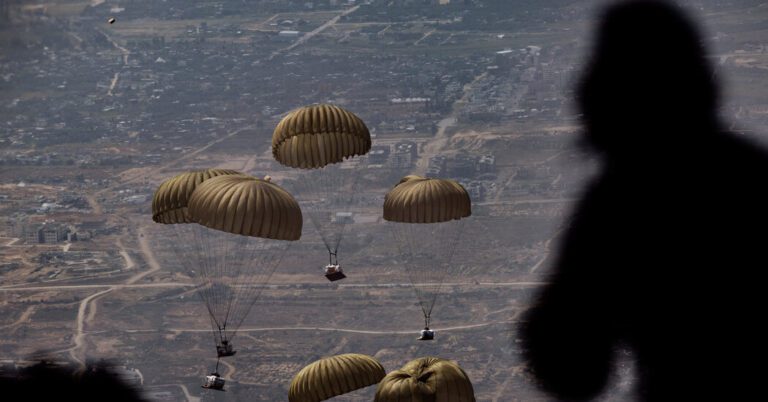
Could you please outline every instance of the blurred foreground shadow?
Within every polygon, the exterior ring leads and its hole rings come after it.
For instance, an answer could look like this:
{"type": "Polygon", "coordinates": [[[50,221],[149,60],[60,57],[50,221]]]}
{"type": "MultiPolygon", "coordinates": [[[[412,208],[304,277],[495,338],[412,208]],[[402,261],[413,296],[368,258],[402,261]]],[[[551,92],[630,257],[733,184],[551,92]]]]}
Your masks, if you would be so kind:
{"type": "Polygon", "coordinates": [[[138,390],[122,381],[105,365],[89,365],[83,373],[76,373],[76,369],[64,363],[58,363],[47,361],[42,361],[31,366],[23,368],[6,368],[0,369],[0,401],[65,401],[88,402],[94,401],[107,402],[144,402],[138,390]]]}
{"type": "Polygon", "coordinates": [[[596,45],[577,92],[585,130],[583,143],[602,157],[601,171],[581,199],[556,256],[550,283],[541,293],[520,330],[528,364],[541,387],[559,400],[588,400],[600,395],[614,371],[616,349],[629,348],[636,359],[636,397],[641,401],[754,400],[764,393],[766,343],[761,274],[767,263],[765,230],[768,226],[768,192],[764,191],[768,177],[768,153],[744,139],[723,131],[717,117],[717,88],[696,28],[678,8],[659,1],[631,1],[607,7],[597,30],[596,45]]]}

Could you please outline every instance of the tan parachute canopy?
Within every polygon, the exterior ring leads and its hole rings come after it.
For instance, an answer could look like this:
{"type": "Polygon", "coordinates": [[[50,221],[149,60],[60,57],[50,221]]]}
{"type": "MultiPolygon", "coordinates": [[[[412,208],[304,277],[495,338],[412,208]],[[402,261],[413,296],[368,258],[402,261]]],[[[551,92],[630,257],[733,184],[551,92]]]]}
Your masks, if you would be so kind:
{"type": "Polygon", "coordinates": [[[289,402],[317,402],[361,388],[378,383],[385,375],[385,370],[375,358],[361,354],[344,354],[326,358],[313,362],[299,371],[292,381],[289,390],[289,402]]]}
{"type": "Polygon", "coordinates": [[[448,179],[429,178],[413,175],[404,177],[385,197],[383,219],[390,221],[408,223],[439,223],[471,216],[471,203],[467,191],[456,181],[448,179]]]}
{"type": "Polygon", "coordinates": [[[189,223],[193,222],[189,218],[187,211],[187,205],[190,196],[197,186],[207,179],[223,175],[239,174],[239,172],[233,170],[217,169],[202,170],[192,171],[180,174],[165,181],[158,187],[154,194],[152,203],[153,221],[166,224],[189,223]]]}
{"type": "Polygon", "coordinates": [[[292,167],[309,169],[322,167],[326,165],[340,162],[349,157],[366,154],[371,149],[371,139],[368,129],[362,120],[351,112],[337,106],[325,104],[319,104],[300,108],[291,112],[280,121],[273,132],[272,143],[273,157],[282,164],[292,167]]]}
{"type": "Polygon", "coordinates": [[[433,357],[424,357],[411,361],[400,369],[391,372],[382,379],[378,386],[374,401],[381,402],[475,402],[474,390],[466,373],[455,362],[433,357]]]}
{"type": "Polygon", "coordinates": [[[244,175],[228,175],[209,179],[199,185],[190,198],[188,203],[189,215],[193,221],[207,227],[235,234],[281,240],[298,240],[301,235],[303,219],[299,205],[290,193],[271,182],[244,175]]]}

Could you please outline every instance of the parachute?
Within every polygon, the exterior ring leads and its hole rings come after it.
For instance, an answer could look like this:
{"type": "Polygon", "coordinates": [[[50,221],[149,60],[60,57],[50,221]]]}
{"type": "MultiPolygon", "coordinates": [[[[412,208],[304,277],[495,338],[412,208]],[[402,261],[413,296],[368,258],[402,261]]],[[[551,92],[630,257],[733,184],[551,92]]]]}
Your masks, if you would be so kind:
{"type": "Polygon", "coordinates": [[[318,402],[378,383],[385,375],[385,370],[375,358],[361,354],[342,354],[318,360],[301,369],[292,380],[289,390],[289,402],[318,402]]]}
{"type": "Polygon", "coordinates": [[[153,198],[153,219],[172,228],[169,239],[176,254],[176,263],[183,264],[198,285],[198,292],[207,309],[219,357],[235,355],[231,341],[283,256],[290,242],[300,239],[303,219],[298,204],[288,192],[273,183],[233,171],[212,169],[181,174],[168,180],[160,185],[153,198]]]}
{"type": "Polygon", "coordinates": [[[393,371],[387,374],[378,385],[374,402],[431,401],[475,402],[473,386],[466,373],[454,362],[434,357],[423,357],[411,361],[398,370],[393,371]]]}
{"type": "Polygon", "coordinates": [[[273,158],[283,165],[299,169],[293,191],[324,243],[329,254],[329,263],[326,267],[326,276],[332,281],[344,278],[338,260],[338,253],[346,226],[354,220],[354,210],[359,192],[357,186],[358,173],[352,161],[344,161],[367,153],[371,147],[370,134],[364,122],[352,113],[339,107],[325,104],[319,104],[300,108],[289,113],[277,124],[272,137],[273,158]]]}
{"type": "Polygon", "coordinates": [[[242,174],[234,170],[214,169],[208,169],[206,170],[194,171],[180,174],[163,182],[154,193],[152,205],[153,215],[153,220],[158,223],[170,224],[181,223],[193,223],[188,214],[187,203],[192,193],[203,181],[218,176],[223,175],[242,174]]]}
{"type": "Polygon", "coordinates": [[[385,197],[383,209],[383,218],[387,221],[404,262],[405,269],[412,284],[424,315],[426,336],[423,330],[420,340],[431,340],[435,334],[429,329],[432,312],[445,279],[452,270],[452,261],[467,217],[471,216],[471,204],[469,196],[465,189],[455,181],[447,179],[428,178],[414,175],[410,175],[403,178],[385,197]]]}
{"type": "Polygon", "coordinates": [[[288,192],[271,182],[244,175],[227,175],[205,181],[198,187],[189,199],[188,207],[191,218],[201,225],[227,233],[252,237],[282,240],[298,240],[301,235],[303,220],[299,205],[288,192]]]}
{"type": "Polygon", "coordinates": [[[346,159],[358,155],[366,154],[370,150],[371,142],[369,131],[361,119],[352,113],[336,106],[323,104],[317,104],[300,108],[291,112],[280,121],[273,132],[272,143],[273,156],[279,162],[284,165],[296,168],[308,169],[321,168],[327,165],[342,162],[346,159]]]}

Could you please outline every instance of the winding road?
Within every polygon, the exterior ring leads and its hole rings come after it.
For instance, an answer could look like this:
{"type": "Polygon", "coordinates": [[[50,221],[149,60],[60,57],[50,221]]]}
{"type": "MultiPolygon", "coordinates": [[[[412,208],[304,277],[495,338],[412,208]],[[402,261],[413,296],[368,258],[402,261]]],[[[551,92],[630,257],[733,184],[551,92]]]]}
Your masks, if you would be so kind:
{"type": "Polygon", "coordinates": [[[86,368],[85,361],[85,350],[84,346],[86,333],[85,331],[86,317],[87,310],[90,302],[114,290],[114,288],[108,288],[108,289],[97,292],[83,299],[80,304],[76,320],[76,330],[74,338],[74,346],[68,349],[70,356],[79,364],[81,372],[86,368]]]}
{"type": "MultiPolygon", "coordinates": [[[[418,331],[414,329],[406,330],[364,330],[348,328],[316,327],[302,326],[300,327],[275,327],[253,328],[239,328],[238,332],[250,333],[251,332],[261,332],[284,331],[338,332],[359,334],[380,335],[412,335],[418,331]]],[[[442,328],[438,327],[433,328],[437,332],[452,332],[497,325],[503,325],[517,322],[517,320],[507,320],[505,321],[496,321],[456,326],[451,326],[442,328]]],[[[211,331],[210,328],[205,329],[191,328],[169,328],[165,329],[125,329],[124,332],[133,333],[149,333],[158,332],[181,333],[206,333],[211,331]]]]}
{"type": "Polygon", "coordinates": [[[234,375],[236,371],[236,368],[230,363],[225,359],[220,359],[218,363],[226,367],[227,371],[222,374],[221,377],[228,381],[231,380],[234,375]]]}
{"type": "MultiPolygon", "coordinates": [[[[97,309],[96,300],[101,297],[117,289],[128,287],[151,287],[156,284],[134,285],[138,281],[160,269],[160,265],[155,258],[143,234],[143,227],[138,230],[138,240],[147,262],[150,266],[149,270],[137,274],[128,279],[124,285],[83,285],[26,287],[30,290],[59,289],[77,289],[102,287],[107,286],[107,288],[99,291],[83,299],[80,303],[76,320],[76,328],[73,340],[74,346],[59,352],[68,352],[72,358],[79,366],[81,371],[86,368],[86,357],[85,338],[88,333],[84,330],[94,321],[97,309]]],[[[125,260],[126,270],[133,269],[135,265],[133,261],[124,249],[121,240],[118,239],[117,244],[125,260]]],[[[5,287],[0,290],[13,291],[26,290],[22,287],[14,288],[5,287]]],[[[185,284],[173,284],[175,285],[188,286],[185,284]]]]}
{"type": "Polygon", "coordinates": [[[148,242],[148,237],[144,235],[144,226],[138,229],[138,240],[142,254],[144,255],[145,260],[151,268],[149,270],[139,273],[133,276],[126,281],[126,284],[130,285],[134,284],[145,277],[160,270],[161,266],[154,255],[148,242]]]}
{"type": "MultiPolygon", "coordinates": [[[[100,33],[117,49],[122,53],[123,65],[127,67],[129,58],[131,52],[127,49],[119,45],[112,37],[102,30],[97,28],[96,30],[100,33]]],[[[110,84],[107,94],[107,96],[113,96],[113,92],[119,80],[120,76],[120,72],[116,72],[113,77],[110,84]]]]}
{"type": "Polygon", "coordinates": [[[13,328],[20,325],[28,320],[36,310],[36,306],[32,305],[27,308],[14,323],[8,324],[0,326],[0,329],[4,329],[13,328]]]}
{"type": "Polygon", "coordinates": [[[123,244],[121,238],[118,238],[115,242],[120,254],[123,258],[125,262],[125,270],[131,270],[135,268],[136,264],[128,253],[123,244]]]}

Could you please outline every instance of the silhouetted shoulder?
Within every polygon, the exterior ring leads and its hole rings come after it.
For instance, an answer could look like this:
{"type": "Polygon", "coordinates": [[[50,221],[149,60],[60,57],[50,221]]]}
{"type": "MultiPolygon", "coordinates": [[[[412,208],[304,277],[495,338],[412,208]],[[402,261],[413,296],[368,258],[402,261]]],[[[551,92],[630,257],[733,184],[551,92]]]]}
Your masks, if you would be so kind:
{"type": "Polygon", "coordinates": [[[747,400],[746,395],[758,395],[765,372],[750,369],[755,349],[764,349],[765,330],[761,328],[764,300],[760,271],[766,262],[764,236],[759,235],[768,224],[768,192],[762,190],[768,171],[768,151],[746,137],[722,131],[717,112],[717,90],[697,29],[677,7],[661,1],[632,1],[608,7],[598,27],[596,44],[577,92],[584,129],[584,142],[602,158],[602,166],[577,206],[553,262],[553,270],[520,329],[527,360],[541,387],[559,399],[573,400],[592,399],[604,389],[614,369],[616,349],[630,349],[635,359],[637,392],[639,400],[747,400]]]}

